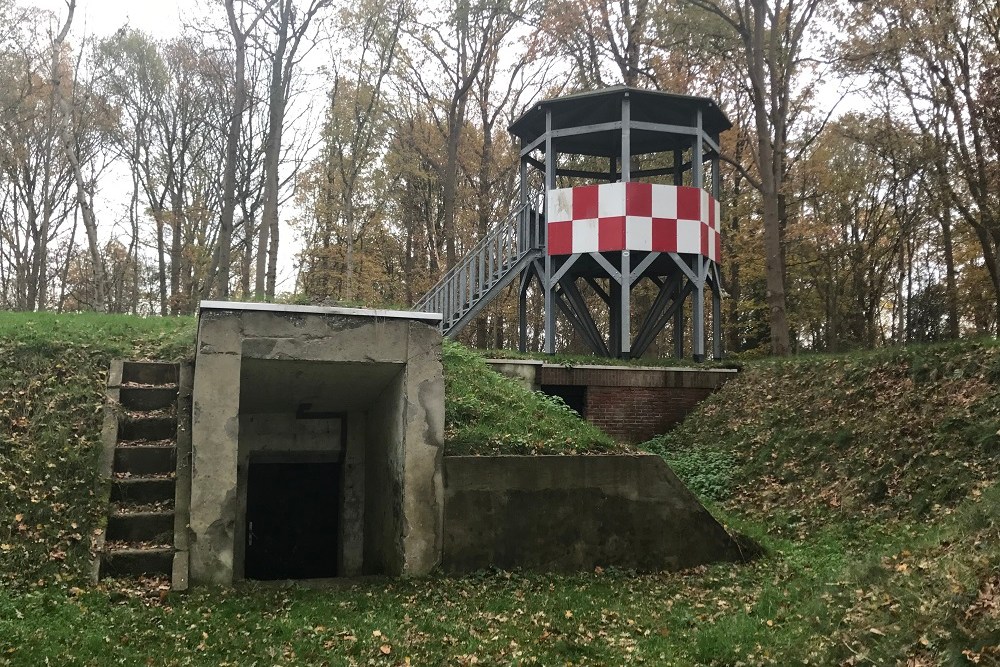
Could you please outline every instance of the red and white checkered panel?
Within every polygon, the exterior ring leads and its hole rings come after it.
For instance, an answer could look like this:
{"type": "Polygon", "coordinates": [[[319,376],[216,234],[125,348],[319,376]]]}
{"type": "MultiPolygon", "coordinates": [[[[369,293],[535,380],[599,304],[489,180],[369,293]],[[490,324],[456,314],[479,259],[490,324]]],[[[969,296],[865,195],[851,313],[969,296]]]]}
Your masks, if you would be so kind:
{"type": "Polygon", "coordinates": [[[639,183],[612,183],[551,190],[548,196],[547,218],[548,255],[566,255],[576,253],[636,250],[701,254],[716,262],[721,259],[720,215],[719,205],[703,188],[639,183]]]}

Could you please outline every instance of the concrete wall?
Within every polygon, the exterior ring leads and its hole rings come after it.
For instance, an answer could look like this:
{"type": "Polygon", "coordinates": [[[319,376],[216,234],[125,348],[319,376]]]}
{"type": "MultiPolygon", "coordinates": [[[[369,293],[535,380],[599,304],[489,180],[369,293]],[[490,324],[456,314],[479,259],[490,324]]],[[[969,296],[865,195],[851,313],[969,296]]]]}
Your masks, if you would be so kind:
{"type": "MultiPolygon", "coordinates": [[[[348,531],[354,545],[371,545],[372,552],[342,544],[341,565],[356,572],[371,567],[358,561],[371,556],[384,574],[418,574],[430,571],[440,562],[443,495],[441,473],[444,415],[444,384],[440,360],[440,337],[433,317],[418,313],[219,302],[203,302],[200,312],[192,412],[192,476],[190,534],[192,582],[228,584],[243,574],[235,552],[242,547],[241,492],[245,494],[245,460],[241,461],[241,366],[248,361],[244,403],[255,407],[247,412],[285,413],[285,417],[273,418],[271,426],[295,411],[296,392],[303,391],[303,402],[316,412],[332,411],[349,414],[347,448],[337,441],[345,472],[352,467],[357,484],[346,486],[344,505],[359,508],[348,531]],[[392,533],[373,540],[356,534],[377,525],[363,515],[370,506],[388,522],[376,524],[392,533]],[[298,387],[289,381],[282,368],[292,368],[312,386],[298,387]],[[383,493],[390,494],[371,504],[368,499],[383,493]],[[379,552],[393,543],[396,551],[379,552]],[[370,467],[387,474],[370,473],[370,467]]],[[[295,436],[307,444],[311,437],[306,430],[295,436]]],[[[260,439],[248,429],[249,443],[260,439]]],[[[243,429],[251,423],[244,414],[243,429]]]]}
{"type": "Polygon", "coordinates": [[[402,518],[399,500],[402,496],[403,476],[402,456],[397,444],[402,435],[404,414],[401,393],[405,378],[402,372],[391,385],[386,388],[367,412],[367,427],[365,456],[364,537],[364,562],[363,569],[366,574],[402,572],[404,557],[400,522],[402,518]]]}
{"type": "Polygon", "coordinates": [[[563,387],[583,387],[586,393],[582,415],[588,421],[622,442],[638,443],[663,433],[682,420],[703,400],[736,375],[736,371],[729,369],[673,368],[619,366],[566,366],[535,361],[503,360],[488,360],[493,369],[533,389],[557,393],[563,387]]]}
{"type": "Polygon", "coordinates": [[[445,457],[445,508],[443,568],[452,573],[466,572],[489,567],[571,571],[611,566],[648,571],[675,570],[721,560],[737,560],[741,557],[733,540],[658,456],[551,456],[445,457]]]}

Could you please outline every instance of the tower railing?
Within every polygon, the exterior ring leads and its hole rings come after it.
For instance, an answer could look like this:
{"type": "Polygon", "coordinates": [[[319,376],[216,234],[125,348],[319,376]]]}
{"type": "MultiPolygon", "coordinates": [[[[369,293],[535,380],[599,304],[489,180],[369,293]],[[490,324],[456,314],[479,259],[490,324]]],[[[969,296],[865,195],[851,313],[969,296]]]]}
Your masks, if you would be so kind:
{"type": "Polygon", "coordinates": [[[531,261],[541,256],[544,245],[544,219],[541,213],[542,196],[539,192],[525,204],[520,205],[502,222],[491,228],[459,262],[444,274],[441,278],[414,306],[415,310],[442,314],[441,332],[447,336],[455,336],[505,288],[512,282],[531,261]]]}

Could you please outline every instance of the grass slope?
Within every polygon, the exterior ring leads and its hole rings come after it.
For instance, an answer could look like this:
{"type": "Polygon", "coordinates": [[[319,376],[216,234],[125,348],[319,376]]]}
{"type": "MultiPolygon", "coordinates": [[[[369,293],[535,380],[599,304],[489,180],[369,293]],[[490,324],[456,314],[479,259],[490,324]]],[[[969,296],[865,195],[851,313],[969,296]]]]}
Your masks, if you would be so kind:
{"type": "Polygon", "coordinates": [[[628,452],[628,446],[618,444],[600,430],[584,421],[560,399],[527,390],[518,383],[493,371],[481,356],[456,343],[445,340],[443,354],[446,385],[446,453],[450,455],[471,454],[485,455],[494,454],[559,454],[628,452]]]}
{"type": "Polygon", "coordinates": [[[106,377],[112,358],[142,358],[175,359],[189,353],[194,343],[194,321],[190,318],[172,319],[102,315],[0,314],[0,587],[20,589],[30,586],[81,582],[88,565],[91,536],[106,509],[96,494],[96,465],[99,452],[106,377]]]}
{"type": "MultiPolygon", "coordinates": [[[[707,401],[677,429],[643,446],[664,456],[691,487],[758,531],[757,537],[774,548],[778,564],[803,563],[777,608],[780,623],[808,644],[823,646],[822,664],[1000,664],[1000,418],[1000,347],[996,340],[750,363],[737,379],[707,401]]],[[[790,646],[790,655],[802,660],[809,655],[790,646]]]]}
{"type": "MultiPolygon", "coordinates": [[[[647,445],[665,456],[727,523],[763,542],[770,555],[746,566],[718,565],[675,574],[641,575],[611,570],[565,576],[496,572],[456,579],[377,580],[325,591],[249,587],[233,590],[201,589],[180,596],[109,584],[94,588],[84,584],[89,534],[101,519],[100,503],[91,495],[104,375],[112,356],[174,356],[190,352],[193,321],[0,315],[0,618],[0,665],[60,664],[261,665],[584,665],[997,664],[1000,657],[1000,489],[997,484],[998,347],[970,344],[747,364],[741,376],[708,401],[676,432],[647,445]]],[[[475,355],[457,346],[445,346],[449,451],[604,451],[605,444],[561,409],[488,372],[475,355]]]]}

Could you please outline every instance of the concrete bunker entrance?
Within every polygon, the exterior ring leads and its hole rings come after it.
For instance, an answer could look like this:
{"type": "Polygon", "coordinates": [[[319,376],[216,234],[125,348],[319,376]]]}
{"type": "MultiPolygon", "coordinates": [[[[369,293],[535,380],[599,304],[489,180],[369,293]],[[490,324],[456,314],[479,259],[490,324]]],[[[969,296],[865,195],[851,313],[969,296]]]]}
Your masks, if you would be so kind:
{"type": "Polygon", "coordinates": [[[393,499],[387,485],[380,482],[380,470],[388,464],[391,436],[382,426],[391,422],[403,373],[402,363],[336,362],[296,359],[273,360],[243,357],[240,368],[238,498],[236,546],[235,575],[258,580],[323,578],[387,572],[388,555],[380,551],[378,518],[392,512],[393,499]]]}
{"type": "Polygon", "coordinates": [[[189,536],[188,558],[191,582],[227,584],[240,579],[319,578],[373,574],[395,576],[427,573],[441,561],[443,489],[441,468],[444,414],[444,391],[438,316],[410,312],[226,302],[201,302],[192,395],[189,536]]]}

